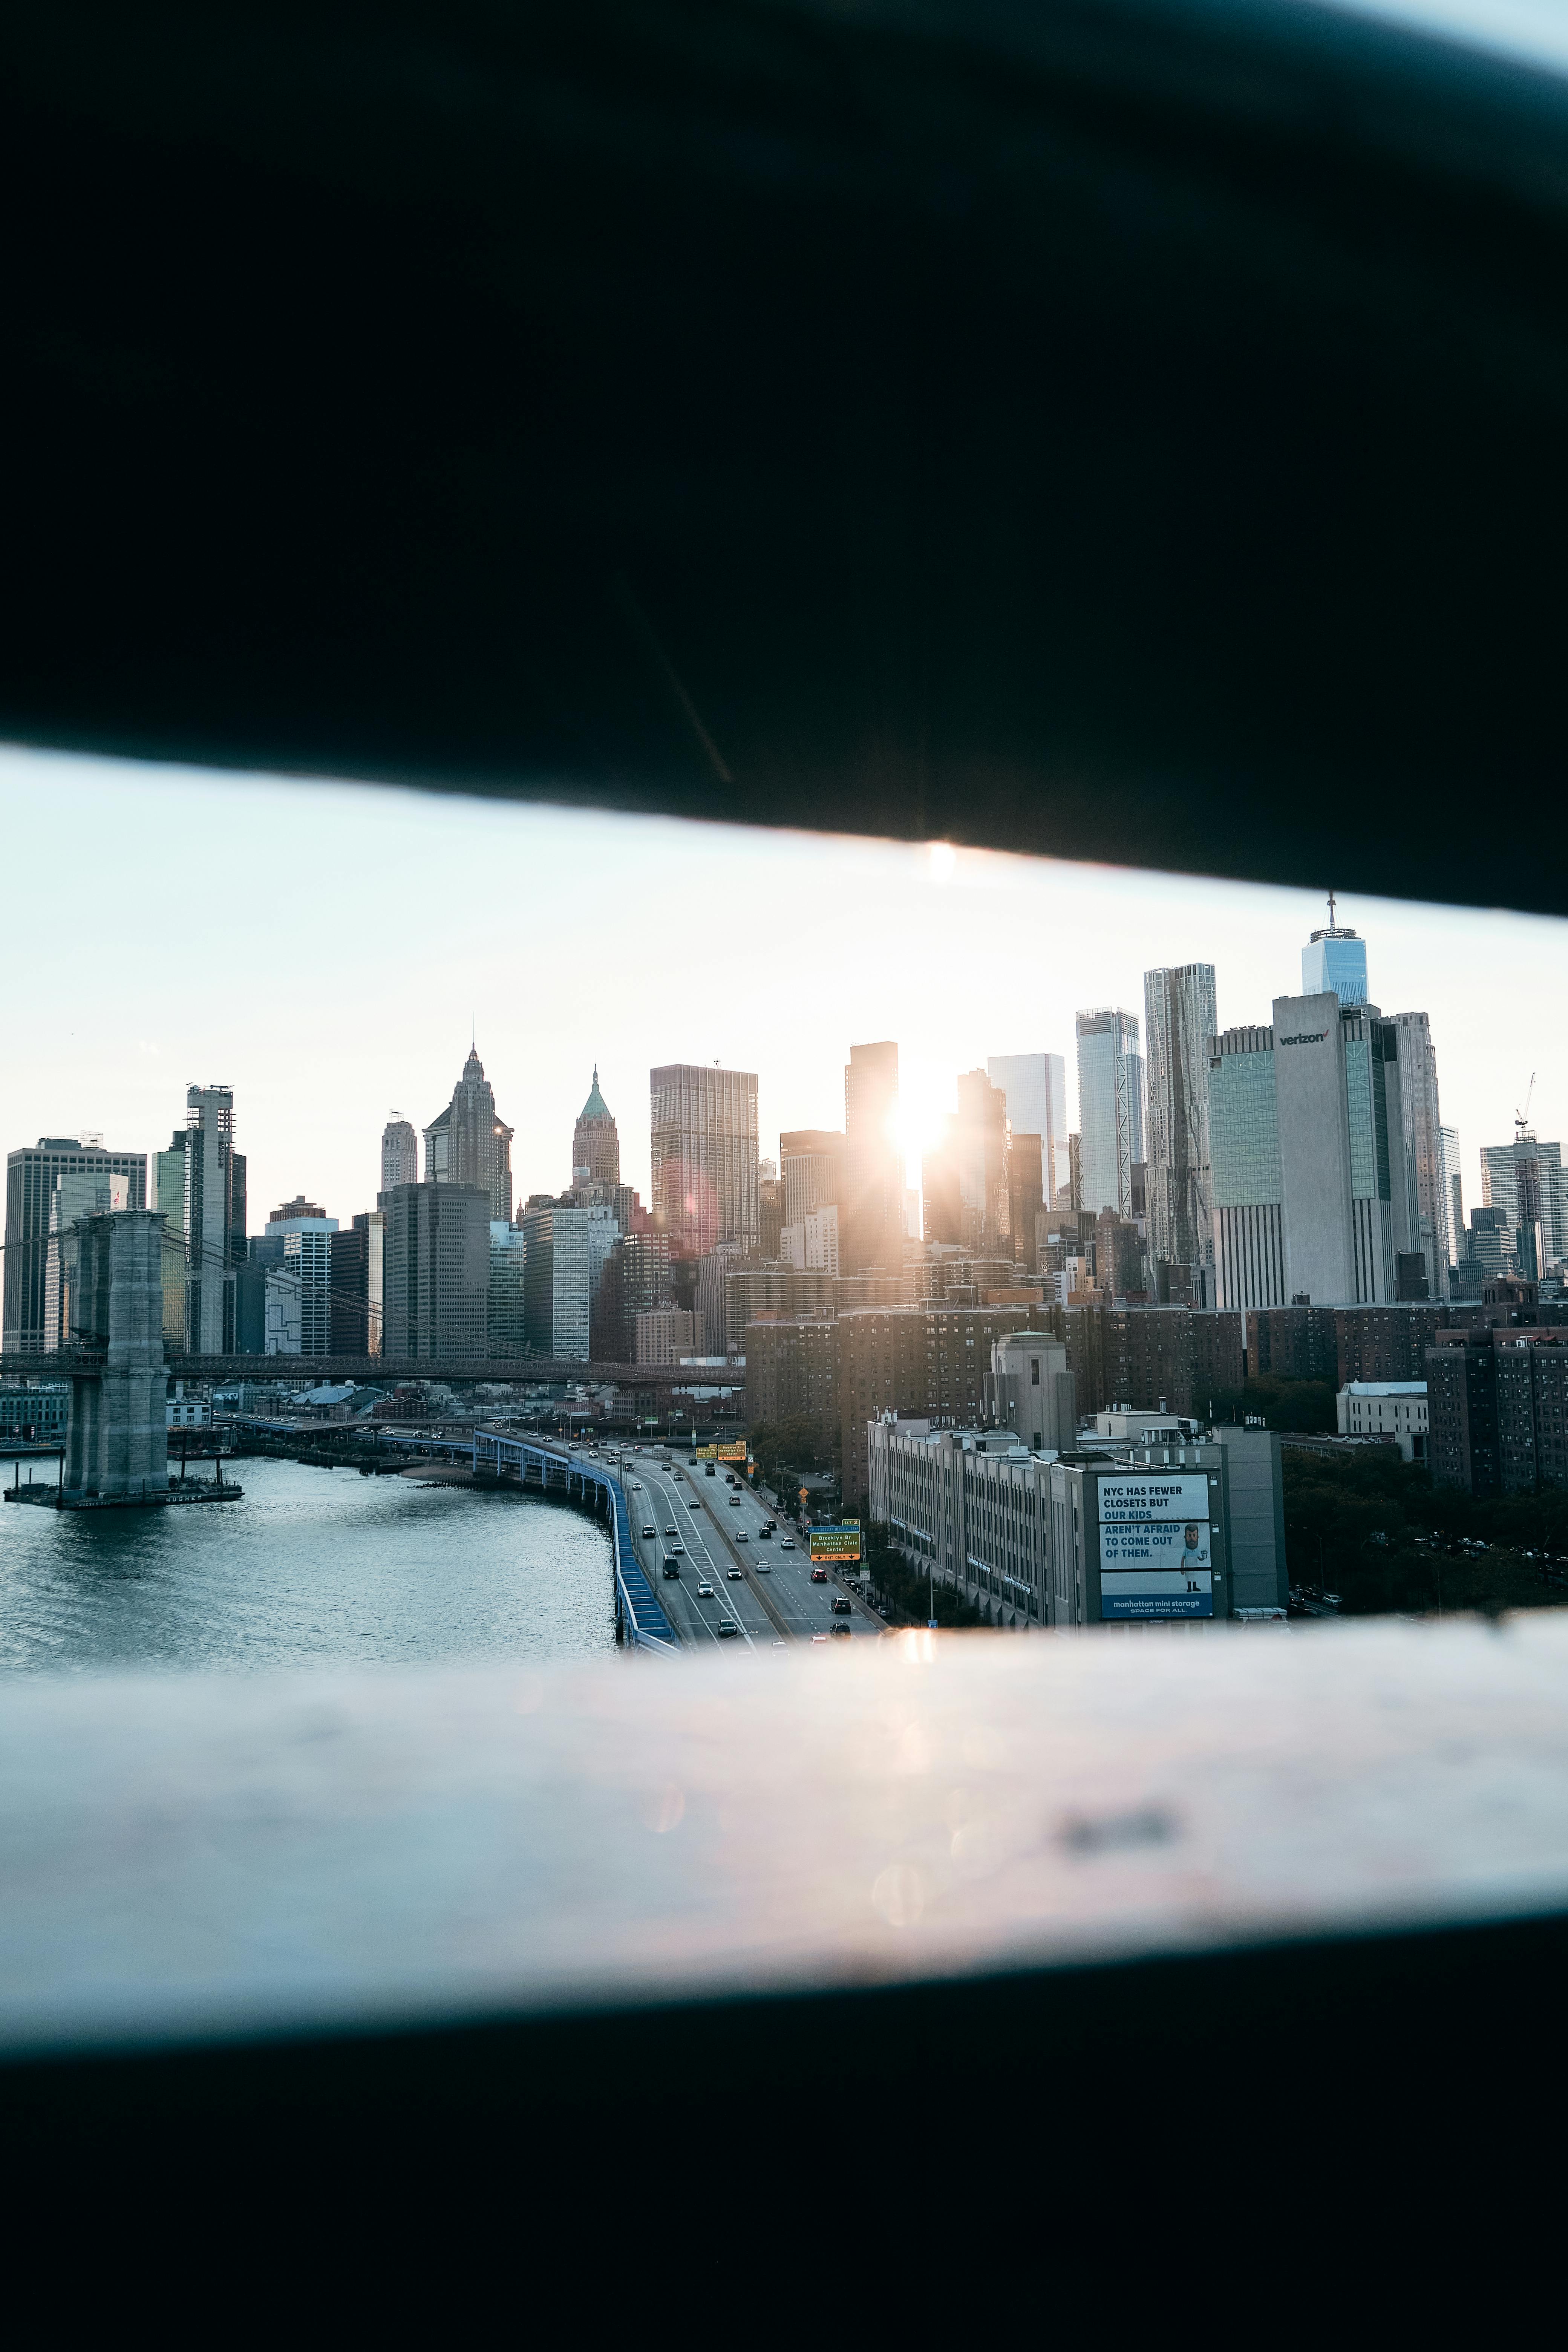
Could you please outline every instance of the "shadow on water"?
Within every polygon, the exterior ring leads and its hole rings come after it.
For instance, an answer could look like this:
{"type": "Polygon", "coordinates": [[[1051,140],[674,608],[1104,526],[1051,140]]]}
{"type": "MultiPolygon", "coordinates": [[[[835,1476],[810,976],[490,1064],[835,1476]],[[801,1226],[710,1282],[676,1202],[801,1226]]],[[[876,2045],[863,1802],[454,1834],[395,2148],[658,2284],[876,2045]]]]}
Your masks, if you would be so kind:
{"type": "Polygon", "coordinates": [[[615,1650],[609,1538],[590,1517],[542,1500],[251,1459],[243,1465],[244,1501],[217,1509],[67,1514],[15,1506],[0,1507],[0,1673],[89,1672],[132,1666],[232,1670],[315,1664],[581,1657],[615,1650]]]}

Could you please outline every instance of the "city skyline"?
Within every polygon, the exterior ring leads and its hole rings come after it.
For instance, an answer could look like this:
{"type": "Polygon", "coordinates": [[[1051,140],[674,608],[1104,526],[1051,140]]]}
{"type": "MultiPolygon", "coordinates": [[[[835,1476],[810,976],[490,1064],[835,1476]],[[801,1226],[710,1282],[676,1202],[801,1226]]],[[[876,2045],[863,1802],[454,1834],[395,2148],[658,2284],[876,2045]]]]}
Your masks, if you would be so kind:
{"type": "MultiPolygon", "coordinates": [[[[81,917],[95,950],[58,962],[44,912],[19,907],[13,928],[20,995],[3,1085],[8,1146],[91,1127],[121,1150],[163,1149],[191,1083],[215,1072],[233,1091],[256,1203],[307,1191],[345,1224],[374,1202],[388,1103],[430,1108],[449,1097],[468,1027],[515,1126],[513,1201],[569,1184],[572,1132],[595,1066],[620,1123],[624,1181],[651,1198],[645,1106],[650,1068],[678,1059],[757,1070],[760,1151],[773,1155],[781,1128],[841,1128],[844,1066],[852,1044],[883,1035],[899,1044],[902,1148],[915,1185],[921,1146],[956,1104],[957,1078],[999,1054],[1058,1053],[1068,1057],[1068,1125],[1077,1128],[1074,1014],[1097,1002],[1141,1006],[1145,971],[1202,960],[1215,963],[1219,1025],[1266,1020],[1272,997],[1293,988],[1303,943],[1325,916],[1317,894],[973,852],[573,814],[382,791],[369,828],[364,787],[289,783],[8,750],[0,753],[0,802],[16,856],[41,855],[62,824],[95,842],[81,917]],[[633,982],[635,949],[600,949],[601,932],[563,891],[535,902],[529,887],[541,870],[584,871],[593,858],[600,889],[734,904],[742,944],[731,984],[701,994],[633,982]],[[332,856],[291,878],[291,901],[202,897],[227,843],[242,873],[274,824],[280,847],[301,790],[332,856]],[[393,957],[374,950],[379,936],[416,936],[429,894],[480,870],[517,923],[489,925],[440,956],[393,957]],[[150,829],[170,896],[198,909],[174,987],[114,885],[150,829]],[[572,968],[578,929],[592,929],[596,963],[561,989],[558,1012],[527,972],[542,946],[544,970],[572,968]],[[1005,1022],[976,1012],[1004,924],[1015,959],[1005,1022]],[[1021,1003],[1038,1007],[1034,1034],[1015,1034],[1021,1003]],[[204,954],[214,971],[210,991],[191,984],[204,954]],[[357,887],[368,921],[347,920],[357,887]]],[[[1368,943],[1370,997],[1389,1015],[1417,1008],[1429,1013],[1446,1126],[1459,1132],[1466,1211],[1481,1201],[1480,1150],[1506,1140],[1531,1073],[1498,1063],[1496,1037],[1519,1033],[1523,1004],[1552,1001],[1568,976],[1568,934],[1547,919],[1342,898],[1337,915],[1368,943]]],[[[1568,1114],[1568,1050],[1545,1033],[1522,1049],[1537,1074],[1533,1126],[1551,1135],[1568,1114]]]]}

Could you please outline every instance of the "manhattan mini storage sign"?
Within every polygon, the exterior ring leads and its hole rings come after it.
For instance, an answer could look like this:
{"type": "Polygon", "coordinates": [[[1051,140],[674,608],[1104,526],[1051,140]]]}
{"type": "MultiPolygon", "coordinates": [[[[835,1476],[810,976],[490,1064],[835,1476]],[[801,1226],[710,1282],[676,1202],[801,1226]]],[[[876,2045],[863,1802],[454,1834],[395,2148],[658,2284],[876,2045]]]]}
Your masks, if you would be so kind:
{"type": "Polygon", "coordinates": [[[1101,1478],[1099,1490],[1101,1620],[1152,1620],[1213,1616],[1213,1591],[1209,1484],[1205,1473],[1163,1475],[1146,1474],[1101,1478]]]}

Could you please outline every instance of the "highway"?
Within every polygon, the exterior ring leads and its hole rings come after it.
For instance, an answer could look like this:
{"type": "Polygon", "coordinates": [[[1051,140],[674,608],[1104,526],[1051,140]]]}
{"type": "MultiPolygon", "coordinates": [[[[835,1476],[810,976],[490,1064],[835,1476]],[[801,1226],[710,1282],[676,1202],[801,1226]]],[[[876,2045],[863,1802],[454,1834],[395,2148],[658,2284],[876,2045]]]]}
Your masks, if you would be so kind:
{"type": "Polygon", "coordinates": [[[782,1518],[776,1537],[763,1539],[760,1529],[772,1514],[755,1494],[725,1486],[723,1464],[710,1479],[700,1463],[668,1461],[652,1450],[627,1448],[624,1474],[633,1538],[650,1580],[687,1644],[753,1650],[828,1635],[836,1622],[859,1637],[879,1636],[886,1628],[846,1587],[812,1583],[805,1537],[795,1537],[795,1549],[784,1549],[782,1538],[792,1531],[782,1518]],[[662,1560],[670,1545],[664,1530],[674,1524],[688,1549],[679,1580],[662,1579],[662,1560]],[[726,1614],[742,1627],[741,1638],[719,1636],[717,1623],[726,1614]],[[836,1596],[849,1598],[849,1613],[835,1615],[830,1605],[836,1596]],[[696,1587],[705,1580],[713,1587],[713,1601],[699,1601],[696,1587]],[[730,1580],[728,1570],[738,1564],[747,1572],[743,1580],[730,1580]],[[658,1532],[650,1543],[640,1531],[650,1523],[658,1532]],[[759,1597],[764,1588],[773,1618],[759,1597]]]}

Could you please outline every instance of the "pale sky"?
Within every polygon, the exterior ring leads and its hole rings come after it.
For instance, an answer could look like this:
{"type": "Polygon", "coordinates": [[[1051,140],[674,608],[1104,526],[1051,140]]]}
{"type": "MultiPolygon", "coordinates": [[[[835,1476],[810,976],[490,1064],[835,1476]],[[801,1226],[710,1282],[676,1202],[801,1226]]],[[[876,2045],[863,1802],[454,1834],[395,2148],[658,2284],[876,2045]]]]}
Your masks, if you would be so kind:
{"type": "MultiPolygon", "coordinates": [[[[1273,995],[1300,991],[1300,948],[1325,915],[1321,895],[985,853],[594,814],[368,787],[228,776],[0,748],[0,934],[5,945],[0,1139],[5,1148],[95,1128],[118,1150],[165,1149],[192,1081],[232,1085],[254,1234],[276,1202],[302,1191],[343,1222],[375,1202],[382,1127],[395,1107],[422,1128],[449,1101],[473,1033],[513,1141],[514,1197],[569,1183],[572,1129],[595,1065],[620,1131],[624,1179],[648,1195],[648,1069],[667,1060],[718,1061],[758,1072],[763,1153],[776,1155],[780,1127],[842,1125],[842,1068],[851,1041],[897,1040],[910,1144],[952,1100],[955,1076],[999,1053],[1061,1052],[1074,1108],[1073,1011],[1110,1002],[1143,1016],[1143,970],[1203,959],[1215,964],[1219,1023],[1268,1022],[1273,995]]],[[[1372,997],[1386,1012],[1426,1009],[1436,1044],[1443,1118],[1460,1131],[1467,1210],[1479,1202],[1479,1147],[1509,1139],[1533,1067],[1536,1131],[1559,1139],[1568,1120],[1568,926],[1552,919],[1341,898],[1338,915],[1367,939],[1372,997]]]]}

